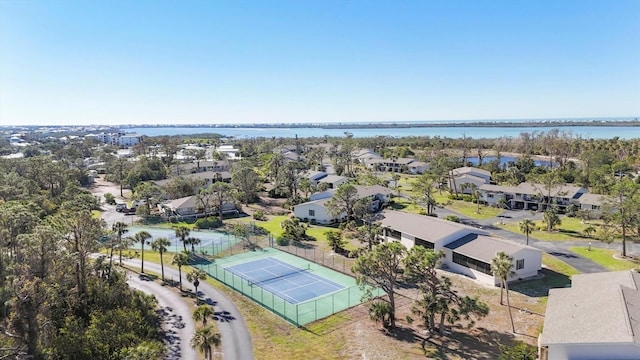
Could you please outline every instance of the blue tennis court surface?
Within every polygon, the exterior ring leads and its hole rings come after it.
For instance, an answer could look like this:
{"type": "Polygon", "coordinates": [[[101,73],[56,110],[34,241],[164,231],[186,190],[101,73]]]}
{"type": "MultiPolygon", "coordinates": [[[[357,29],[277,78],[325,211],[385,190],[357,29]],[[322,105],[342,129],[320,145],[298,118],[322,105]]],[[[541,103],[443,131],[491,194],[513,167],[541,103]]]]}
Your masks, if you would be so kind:
{"type": "Polygon", "coordinates": [[[258,286],[280,297],[293,304],[301,303],[311,299],[338,291],[346,287],[312,273],[306,269],[300,268],[279,260],[272,257],[267,257],[256,260],[224,268],[234,274],[248,281],[254,286],[258,286]]]}

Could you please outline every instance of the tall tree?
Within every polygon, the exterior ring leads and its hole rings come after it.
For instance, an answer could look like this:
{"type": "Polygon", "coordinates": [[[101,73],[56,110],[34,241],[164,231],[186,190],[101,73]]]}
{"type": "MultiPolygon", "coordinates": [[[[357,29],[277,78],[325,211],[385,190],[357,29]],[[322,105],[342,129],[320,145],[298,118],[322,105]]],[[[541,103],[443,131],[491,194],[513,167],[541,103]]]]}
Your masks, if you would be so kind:
{"type": "Polygon", "coordinates": [[[406,253],[406,248],[400,242],[390,242],[381,244],[357,258],[357,259],[351,270],[357,275],[356,280],[360,287],[365,290],[365,297],[372,297],[374,287],[380,288],[386,293],[390,309],[390,315],[389,328],[395,328],[395,293],[401,273],[401,262],[406,253]]]}
{"type": "Polygon", "coordinates": [[[533,232],[535,229],[535,224],[532,220],[528,219],[524,219],[519,223],[519,227],[520,231],[526,235],[526,245],[529,245],[529,234],[533,232]]]}
{"type": "Polygon", "coordinates": [[[153,250],[159,252],[161,265],[161,273],[162,279],[164,282],[165,278],[164,271],[163,256],[167,249],[170,245],[170,240],[169,242],[168,238],[162,237],[163,238],[158,238],[154,240],[151,244],[153,250]]]}
{"type": "Polygon", "coordinates": [[[182,282],[181,271],[182,267],[188,265],[189,258],[187,254],[183,253],[177,253],[173,255],[172,260],[172,264],[178,267],[179,273],[179,287],[182,292],[182,282]]]}
{"type": "Polygon", "coordinates": [[[215,332],[211,326],[208,326],[197,330],[190,341],[191,347],[200,351],[205,355],[206,359],[211,360],[213,353],[213,348],[217,348],[221,343],[221,335],[215,332]]]}
{"type": "Polygon", "coordinates": [[[252,164],[243,160],[232,170],[232,183],[238,190],[242,198],[243,203],[246,205],[256,197],[260,180],[258,175],[253,168],[252,164]]]}
{"type": "MultiPolygon", "coordinates": [[[[110,248],[110,263],[109,265],[112,269],[112,262],[114,248],[120,249],[123,241],[123,235],[128,232],[128,225],[123,222],[117,222],[112,225],[112,229],[114,238],[114,242],[110,248]]],[[[122,265],[122,259],[120,256],[120,265],[122,265]]]]}
{"type": "Polygon", "coordinates": [[[418,177],[412,184],[412,188],[417,192],[422,195],[427,207],[427,214],[430,215],[434,212],[436,203],[433,197],[437,183],[438,176],[435,174],[430,172],[426,172],[418,177]]]}
{"type": "Polygon", "coordinates": [[[141,231],[137,233],[134,236],[135,241],[140,243],[141,245],[141,273],[144,273],[144,247],[146,242],[152,237],[150,233],[146,231],[141,231]]]}
{"type": "Polygon", "coordinates": [[[196,297],[196,303],[200,302],[199,301],[198,291],[198,287],[200,284],[200,280],[206,280],[207,276],[207,275],[203,270],[199,269],[193,269],[192,271],[187,274],[187,280],[193,284],[194,286],[194,293],[196,297]]]}
{"type": "Polygon", "coordinates": [[[194,311],[192,316],[195,321],[201,321],[204,327],[205,326],[206,326],[209,318],[214,316],[215,315],[215,311],[213,306],[205,304],[201,304],[203,305],[198,305],[194,311]]]}
{"type": "Polygon", "coordinates": [[[615,183],[611,190],[611,196],[605,198],[602,208],[603,216],[606,224],[620,230],[622,241],[622,256],[627,257],[626,242],[631,228],[640,229],[640,185],[636,183],[628,177],[624,177],[615,183]]]}
{"type": "Polygon", "coordinates": [[[233,197],[232,187],[227,183],[219,181],[209,186],[207,190],[211,197],[215,206],[218,211],[218,216],[220,219],[220,221],[223,221],[224,215],[224,207],[227,202],[232,201],[233,197]]]}
{"type": "Polygon", "coordinates": [[[506,290],[506,294],[508,310],[509,315],[512,328],[512,332],[516,333],[515,332],[515,326],[513,320],[510,304],[508,284],[507,279],[515,274],[512,270],[513,266],[513,258],[501,250],[492,260],[491,266],[491,270],[494,276],[498,277],[500,281],[501,287],[501,291],[500,304],[503,305],[503,290],[506,290]]]}
{"type": "Polygon", "coordinates": [[[353,216],[355,205],[359,198],[358,195],[357,190],[352,184],[347,183],[339,186],[332,198],[328,201],[326,205],[330,214],[334,217],[339,218],[342,214],[346,214],[346,220],[350,221],[353,216]]]}
{"type": "Polygon", "coordinates": [[[181,225],[174,228],[175,234],[176,237],[182,242],[184,251],[186,252],[187,250],[187,238],[188,238],[190,234],[190,230],[188,227],[184,226],[181,225]]]}

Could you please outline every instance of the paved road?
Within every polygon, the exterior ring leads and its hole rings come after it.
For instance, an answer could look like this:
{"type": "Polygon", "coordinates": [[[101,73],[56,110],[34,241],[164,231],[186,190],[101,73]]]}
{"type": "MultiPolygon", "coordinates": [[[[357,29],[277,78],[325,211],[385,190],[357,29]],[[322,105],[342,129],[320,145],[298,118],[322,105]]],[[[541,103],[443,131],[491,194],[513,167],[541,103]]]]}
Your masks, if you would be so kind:
{"type": "MultiPolygon", "coordinates": [[[[252,341],[244,320],[235,305],[218,290],[207,283],[201,282],[199,289],[200,296],[206,302],[214,306],[218,323],[218,328],[222,337],[222,345],[223,359],[228,360],[249,360],[254,359],[252,341]]],[[[169,267],[165,266],[165,277],[171,279],[177,280],[179,275],[177,270],[169,267]]],[[[145,269],[160,274],[162,269],[159,264],[145,262],[145,269]]],[[[140,260],[135,259],[125,261],[130,265],[140,267],[140,260]]],[[[184,270],[183,273],[183,287],[192,285],[184,280],[184,270]]]]}
{"type": "MultiPolygon", "coordinates": [[[[517,242],[522,244],[526,244],[526,235],[515,233],[499,228],[493,224],[499,223],[504,217],[510,221],[517,221],[527,218],[534,220],[538,220],[542,219],[542,213],[533,213],[526,211],[514,211],[506,210],[501,213],[500,217],[479,220],[471,219],[448,209],[442,208],[437,208],[436,212],[441,219],[449,215],[455,215],[459,217],[462,223],[476,227],[487,231],[499,237],[517,242]]],[[[604,272],[608,271],[606,268],[569,250],[570,246],[585,246],[585,242],[566,242],[568,241],[556,242],[542,241],[529,237],[529,245],[539,249],[567,263],[582,273],[589,273],[604,272]]],[[[594,241],[591,246],[602,248],[620,248],[621,244],[608,245],[598,241],[594,241]]],[[[632,248],[634,244],[628,243],[628,252],[638,251],[632,248]]]]}
{"type": "Polygon", "coordinates": [[[192,318],[192,309],[190,305],[181,298],[181,296],[174,291],[144,277],[134,273],[128,272],[127,278],[127,282],[131,287],[142,291],[148,294],[154,294],[160,307],[159,312],[165,328],[165,342],[168,348],[166,359],[199,359],[198,353],[188,344],[195,331],[195,324],[192,318]]]}

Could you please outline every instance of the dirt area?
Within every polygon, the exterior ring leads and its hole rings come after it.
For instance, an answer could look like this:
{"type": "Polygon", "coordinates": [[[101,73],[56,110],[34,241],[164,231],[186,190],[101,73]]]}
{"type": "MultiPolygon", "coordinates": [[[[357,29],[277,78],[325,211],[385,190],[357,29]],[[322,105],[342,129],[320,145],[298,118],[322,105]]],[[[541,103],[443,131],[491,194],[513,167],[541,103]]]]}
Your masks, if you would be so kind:
{"type": "MultiPolygon", "coordinates": [[[[95,181],[93,185],[89,187],[89,189],[93,195],[101,196],[101,201],[104,201],[104,194],[110,193],[120,200],[124,202],[124,198],[120,197],[120,187],[118,184],[106,181],[102,178],[95,178],[95,181]]],[[[126,198],[130,191],[126,189],[122,191],[126,198]]]]}
{"type": "Polygon", "coordinates": [[[344,314],[351,319],[342,331],[356,336],[348,336],[348,344],[343,355],[351,359],[408,359],[423,358],[444,359],[495,359],[499,357],[499,344],[512,344],[516,340],[536,345],[537,335],[543,323],[544,306],[539,299],[530,297],[514,292],[510,292],[510,297],[516,332],[512,334],[506,305],[499,305],[500,290],[477,282],[456,274],[444,273],[451,278],[457,291],[462,295],[479,296],[491,309],[487,317],[477,322],[473,328],[468,330],[460,326],[450,329],[451,333],[446,336],[436,334],[429,336],[417,319],[410,324],[406,321],[408,316],[416,318],[410,311],[417,292],[412,290],[403,290],[398,298],[397,319],[398,328],[391,333],[383,331],[381,325],[373,322],[368,317],[366,304],[347,310],[344,314]]]}

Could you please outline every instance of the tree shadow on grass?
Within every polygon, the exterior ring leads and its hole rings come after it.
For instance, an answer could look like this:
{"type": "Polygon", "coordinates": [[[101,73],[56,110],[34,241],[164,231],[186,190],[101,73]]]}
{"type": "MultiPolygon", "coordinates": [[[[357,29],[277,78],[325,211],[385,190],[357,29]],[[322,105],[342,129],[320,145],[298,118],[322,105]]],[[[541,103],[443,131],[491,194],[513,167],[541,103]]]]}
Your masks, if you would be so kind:
{"type": "Polygon", "coordinates": [[[522,294],[532,297],[539,297],[548,296],[549,289],[554,288],[562,288],[570,286],[571,280],[569,276],[549,269],[541,269],[541,273],[542,277],[538,279],[527,280],[515,283],[509,285],[509,289],[522,294]]]}
{"type": "Polygon", "coordinates": [[[426,358],[447,359],[450,355],[454,354],[463,359],[497,359],[500,355],[499,345],[504,344],[510,344],[514,342],[515,338],[511,333],[503,333],[483,328],[476,328],[467,332],[457,331],[453,329],[452,333],[446,336],[435,334],[426,337],[418,336],[426,358]]]}

